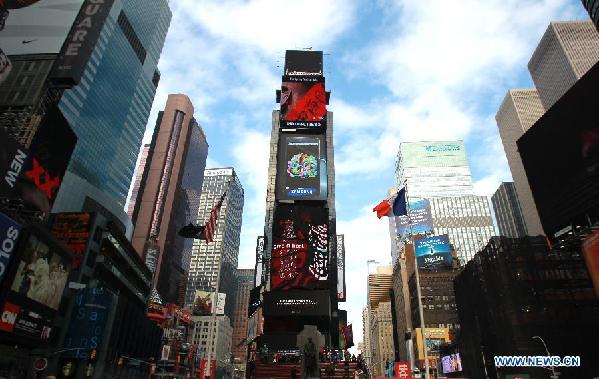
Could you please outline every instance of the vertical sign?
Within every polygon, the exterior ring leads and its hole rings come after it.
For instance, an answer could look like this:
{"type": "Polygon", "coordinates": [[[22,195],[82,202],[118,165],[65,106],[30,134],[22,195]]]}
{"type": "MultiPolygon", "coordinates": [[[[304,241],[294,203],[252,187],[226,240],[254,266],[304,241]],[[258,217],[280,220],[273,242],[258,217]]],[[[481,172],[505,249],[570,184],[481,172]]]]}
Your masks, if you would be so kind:
{"type": "Polygon", "coordinates": [[[1,285],[5,273],[7,272],[11,258],[15,248],[21,229],[20,225],[10,218],[2,213],[0,213],[0,283],[1,285]]]}
{"type": "Polygon", "coordinates": [[[344,235],[342,234],[340,235],[336,235],[337,249],[336,248],[337,254],[337,297],[338,301],[345,301],[346,299],[345,269],[345,258],[344,235]]]}
{"type": "Polygon", "coordinates": [[[262,279],[264,262],[263,257],[265,241],[265,237],[260,235],[257,239],[256,252],[256,262],[255,271],[254,288],[262,284],[262,279]]]}
{"type": "Polygon", "coordinates": [[[411,378],[411,370],[409,362],[395,362],[395,374],[397,378],[404,378],[408,379],[411,378]]]}
{"type": "Polygon", "coordinates": [[[114,0],[86,0],[83,4],[62,47],[61,51],[56,60],[50,76],[51,79],[70,85],[77,85],[80,81],[103,27],[112,7],[114,0]]]}

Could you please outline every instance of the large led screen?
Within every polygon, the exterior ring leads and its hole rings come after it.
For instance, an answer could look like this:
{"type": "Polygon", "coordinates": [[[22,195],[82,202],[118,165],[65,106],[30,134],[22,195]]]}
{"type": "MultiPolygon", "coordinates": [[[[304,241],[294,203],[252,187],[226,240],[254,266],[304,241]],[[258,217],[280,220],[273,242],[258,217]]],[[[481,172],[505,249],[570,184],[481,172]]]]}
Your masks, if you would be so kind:
{"type": "Polygon", "coordinates": [[[326,118],[327,114],[324,78],[320,77],[304,77],[287,76],[283,78],[281,90],[280,103],[280,127],[291,129],[318,129],[326,126],[326,118]]]}
{"type": "Polygon", "coordinates": [[[426,199],[421,198],[417,199],[409,199],[408,214],[410,216],[399,216],[395,218],[396,222],[397,235],[402,239],[404,239],[410,235],[428,234],[433,232],[433,223],[430,202],[426,199]]]}
{"type": "Polygon", "coordinates": [[[292,135],[282,134],[279,143],[279,159],[277,171],[277,200],[327,200],[327,195],[326,145],[324,135],[292,135]]]}
{"type": "Polygon", "coordinates": [[[329,316],[330,310],[329,291],[325,290],[304,291],[296,290],[284,292],[269,292],[264,294],[264,316],[329,316]]]}
{"type": "Polygon", "coordinates": [[[273,240],[271,260],[271,290],[286,290],[294,288],[326,288],[329,274],[328,219],[328,210],[320,206],[296,205],[279,205],[275,211],[273,227],[273,240]]]}
{"type": "Polygon", "coordinates": [[[517,142],[518,147],[539,215],[545,232],[551,236],[564,227],[572,224],[581,225],[599,221],[599,107],[597,103],[599,92],[599,63],[597,63],[532,126],[517,142]]]}
{"type": "Polygon", "coordinates": [[[64,289],[66,284],[71,264],[71,257],[62,252],[52,247],[43,240],[39,238],[36,234],[30,233],[26,239],[24,249],[20,256],[19,261],[15,262],[17,269],[10,289],[15,293],[54,310],[58,310],[64,289]]]}
{"type": "Polygon", "coordinates": [[[418,268],[423,269],[427,269],[448,268],[452,267],[452,263],[451,248],[448,235],[444,234],[439,236],[434,236],[421,239],[415,241],[415,249],[417,260],[418,268]]]}

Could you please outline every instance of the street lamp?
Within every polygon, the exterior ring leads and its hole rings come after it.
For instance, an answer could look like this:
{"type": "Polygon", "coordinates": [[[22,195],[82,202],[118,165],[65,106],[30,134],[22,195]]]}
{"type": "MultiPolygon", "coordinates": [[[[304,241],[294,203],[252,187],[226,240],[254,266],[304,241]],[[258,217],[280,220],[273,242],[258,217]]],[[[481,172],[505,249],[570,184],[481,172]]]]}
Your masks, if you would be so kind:
{"type": "MultiPolygon", "coordinates": [[[[544,340],[539,336],[533,336],[532,339],[537,339],[541,341],[544,346],[546,352],[548,357],[552,356],[551,355],[544,340]]],[[[553,379],[558,379],[559,375],[560,374],[555,371],[555,367],[553,366],[548,367],[550,368],[545,368],[552,372],[551,377],[553,379]]]]}

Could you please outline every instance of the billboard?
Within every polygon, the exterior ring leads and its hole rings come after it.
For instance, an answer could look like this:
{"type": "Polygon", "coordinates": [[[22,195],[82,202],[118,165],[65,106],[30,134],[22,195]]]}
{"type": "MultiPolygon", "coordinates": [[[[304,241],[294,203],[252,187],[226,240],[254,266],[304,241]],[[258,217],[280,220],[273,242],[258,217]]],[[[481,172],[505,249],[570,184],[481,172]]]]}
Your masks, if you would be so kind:
{"type": "Polygon", "coordinates": [[[284,292],[270,292],[264,293],[264,316],[329,316],[330,312],[329,290],[323,290],[303,291],[301,290],[292,290],[284,292]]]}
{"type": "Polygon", "coordinates": [[[64,243],[73,255],[72,266],[74,270],[79,268],[83,259],[90,235],[91,221],[92,217],[90,213],[60,213],[55,216],[52,228],[52,233],[56,238],[64,243]]]}
{"type": "Polygon", "coordinates": [[[260,235],[257,239],[256,250],[256,261],[255,270],[254,287],[261,286],[262,282],[264,263],[264,260],[263,253],[264,255],[265,237],[260,235]]]}
{"type": "Polygon", "coordinates": [[[464,141],[442,141],[434,142],[430,141],[420,142],[402,142],[400,148],[400,163],[404,168],[415,167],[421,168],[428,167],[451,167],[468,166],[467,162],[464,141]]]}
{"type": "Polygon", "coordinates": [[[325,135],[297,135],[281,134],[279,144],[277,175],[277,200],[327,200],[327,168],[325,135]]]}
{"type": "Polygon", "coordinates": [[[287,50],[285,54],[285,62],[284,71],[285,75],[294,76],[301,75],[306,76],[304,75],[323,76],[323,51],[287,50]]]}
{"type": "Polygon", "coordinates": [[[80,291],[75,300],[75,304],[68,327],[63,348],[68,350],[62,353],[62,357],[87,359],[90,352],[95,349],[99,349],[102,343],[102,338],[110,310],[113,303],[114,295],[108,289],[102,288],[87,288],[80,291]]]}
{"type": "Polygon", "coordinates": [[[428,234],[433,232],[433,221],[430,203],[428,199],[420,198],[412,198],[408,200],[408,216],[401,216],[395,217],[397,233],[400,239],[404,239],[411,235],[428,234]]]}
{"type": "Polygon", "coordinates": [[[337,301],[346,301],[346,294],[345,271],[345,256],[344,235],[336,235],[336,241],[337,263],[337,301]]]}
{"type": "MultiPolygon", "coordinates": [[[[215,310],[214,305],[214,292],[203,291],[201,290],[195,290],[195,299],[192,307],[192,311],[193,315],[198,316],[212,315],[215,310]]],[[[226,293],[218,293],[218,296],[216,304],[216,315],[224,315],[225,304],[226,300],[226,293]]]]}
{"type": "Polygon", "coordinates": [[[599,87],[599,63],[597,63],[564,94],[517,142],[518,148],[526,174],[545,233],[550,236],[567,225],[586,225],[599,221],[599,144],[599,108],[596,101],[599,87]]]}
{"type": "Polygon", "coordinates": [[[451,247],[449,241],[449,237],[446,233],[442,235],[429,237],[420,239],[415,241],[415,254],[417,259],[418,269],[431,269],[452,267],[452,262],[451,247]]]}
{"type": "Polygon", "coordinates": [[[15,304],[7,301],[2,305],[0,316],[0,331],[20,337],[22,337],[40,342],[48,342],[52,331],[52,322],[49,318],[31,310],[28,307],[15,304]]]}
{"type": "Polygon", "coordinates": [[[320,206],[298,205],[285,205],[281,204],[275,210],[272,234],[273,242],[271,260],[271,290],[286,290],[294,288],[327,288],[327,282],[329,275],[328,218],[328,210],[320,206]]]}
{"type": "Polygon", "coordinates": [[[13,263],[16,265],[16,271],[10,289],[17,295],[54,310],[58,310],[62,296],[63,291],[66,285],[70,269],[72,258],[61,250],[54,247],[33,233],[29,233],[25,239],[23,248],[18,260],[13,263]]]}
{"type": "Polygon", "coordinates": [[[13,220],[4,214],[0,212],[0,285],[2,284],[4,276],[9,268],[10,261],[15,250],[21,230],[21,226],[13,220]]]}
{"type": "Polygon", "coordinates": [[[41,211],[47,214],[50,212],[71,157],[72,152],[77,142],[77,138],[62,113],[56,105],[48,109],[41,122],[29,148],[30,156],[24,167],[24,171],[19,180],[17,186],[19,196],[26,202],[34,206],[41,211]]]}
{"type": "Polygon", "coordinates": [[[77,85],[80,81],[107,18],[115,0],[85,0],[78,13],[66,38],[59,54],[56,60],[50,76],[52,80],[69,85],[77,85]]]}
{"type": "Polygon", "coordinates": [[[326,106],[326,98],[324,78],[315,76],[284,76],[281,88],[280,103],[280,129],[322,129],[326,124],[327,109],[326,106]]]}
{"type": "Polygon", "coordinates": [[[599,299],[599,231],[594,231],[583,241],[582,246],[582,251],[589,275],[593,283],[596,295],[599,299]]]}
{"type": "Polygon", "coordinates": [[[458,353],[445,356],[441,357],[442,369],[444,374],[453,373],[462,371],[462,366],[460,354],[458,353]]]}
{"type": "Polygon", "coordinates": [[[0,197],[12,197],[16,187],[18,179],[20,178],[24,170],[23,170],[29,156],[29,152],[9,135],[3,128],[0,128],[0,175],[2,180],[0,180],[0,197]]]}

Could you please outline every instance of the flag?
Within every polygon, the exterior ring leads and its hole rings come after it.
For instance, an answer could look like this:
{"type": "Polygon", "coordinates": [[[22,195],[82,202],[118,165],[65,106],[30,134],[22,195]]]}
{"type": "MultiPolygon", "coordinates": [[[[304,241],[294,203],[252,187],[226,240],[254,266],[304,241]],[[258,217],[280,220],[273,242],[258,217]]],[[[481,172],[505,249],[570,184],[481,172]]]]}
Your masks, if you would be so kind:
{"type": "Polygon", "coordinates": [[[404,187],[398,193],[380,202],[378,205],[373,208],[373,212],[376,212],[379,219],[385,216],[391,216],[391,212],[395,216],[407,215],[406,192],[404,187]]]}
{"type": "Polygon", "coordinates": [[[211,211],[210,216],[204,227],[204,231],[203,236],[207,243],[212,242],[214,237],[217,225],[218,218],[221,206],[226,196],[226,191],[221,197],[219,201],[213,208],[211,211]]]}

